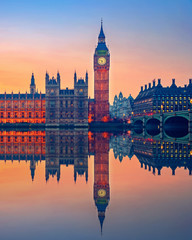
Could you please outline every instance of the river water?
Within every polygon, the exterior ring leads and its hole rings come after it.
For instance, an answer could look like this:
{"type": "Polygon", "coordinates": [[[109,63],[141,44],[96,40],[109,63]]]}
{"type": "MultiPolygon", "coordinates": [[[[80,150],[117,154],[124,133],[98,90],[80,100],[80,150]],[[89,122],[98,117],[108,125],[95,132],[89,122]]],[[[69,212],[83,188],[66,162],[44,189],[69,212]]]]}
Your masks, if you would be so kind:
{"type": "Polygon", "coordinates": [[[191,173],[192,167],[192,154],[190,142],[183,138],[173,138],[161,140],[156,137],[145,137],[129,132],[124,133],[100,132],[93,133],[85,130],[66,130],[50,129],[45,131],[0,131],[0,138],[0,239],[29,239],[90,239],[94,240],[101,239],[129,239],[133,240],[154,239],[158,240],[163,239],[191,239],[192,230],[191,226],[192,214],[192,193],[191,189],[192,179],[191,173]]]}

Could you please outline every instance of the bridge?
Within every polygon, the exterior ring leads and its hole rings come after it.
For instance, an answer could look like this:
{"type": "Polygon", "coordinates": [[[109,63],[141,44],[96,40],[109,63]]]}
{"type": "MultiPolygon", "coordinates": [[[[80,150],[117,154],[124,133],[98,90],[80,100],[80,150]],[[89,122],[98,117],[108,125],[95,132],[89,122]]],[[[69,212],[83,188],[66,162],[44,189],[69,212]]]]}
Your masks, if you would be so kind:
{"type": "Polygon", "coordinates": [[[174,139],[174,137],[169,134],[168,133],[170,129],[174,130],[177,128],[181,128],[185,129],[185,131],[183,131],[184,136],[175,137],[176,140],[180,142],[181,141],[188,141],[192,142],[192,110],[187,111],[165,112],[161,112],[157,114],[148,114],[140,116],[136,116],[132,117],[131,122],[134,128],[138,130],[141,131],[136,134],[140,134],[145,137],[151,137],[153,134],[153,138],[169,140],[174,139]],[[155,129],[155,133],[151,134],[155,129]],[[184,134],[185,132],[186,131],[186,134],[184,134]]]}

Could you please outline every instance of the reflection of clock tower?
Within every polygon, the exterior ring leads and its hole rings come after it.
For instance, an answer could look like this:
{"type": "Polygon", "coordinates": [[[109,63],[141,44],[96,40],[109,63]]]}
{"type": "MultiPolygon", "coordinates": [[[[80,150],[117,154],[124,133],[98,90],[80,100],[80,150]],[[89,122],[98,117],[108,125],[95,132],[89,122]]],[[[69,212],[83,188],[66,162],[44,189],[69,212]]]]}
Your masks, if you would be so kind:
{"type": "Polygon", "coordinates": [[[105,217],[105,211],[108,205],[110,197],[109,186],[109,136],[104,133],[95,133],[95,137],[94,142],[95,146],[94,169],[94,196],[95,204],[97,208],[98,212],[98,216],[100,223],[102,232],[102,228],[105,217]]]}
{"type": "Polygon", "coordinates": [[[105,40],[105,36],[103,30],[103,25],[101,21],[101,28],[100,33],[98,39],[98,44],[95,50],[94,59],[94,89],[95,109],[95,121],[106,121],[109,117],[109,76],[110,56],[109,51],[106,45],[105,40]]]}

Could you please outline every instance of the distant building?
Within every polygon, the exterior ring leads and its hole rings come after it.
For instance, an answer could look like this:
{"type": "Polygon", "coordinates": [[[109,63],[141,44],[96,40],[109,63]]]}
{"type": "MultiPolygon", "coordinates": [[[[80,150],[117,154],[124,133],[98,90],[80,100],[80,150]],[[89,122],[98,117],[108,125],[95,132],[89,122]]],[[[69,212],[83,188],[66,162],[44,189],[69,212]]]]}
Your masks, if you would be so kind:
{"type": "Polygon", "coordinates": [[[118,98],[117,95],[115,95],[113,103],[113,105],[110,105],[110,117],[113,119],[121,119],[125,120],[129,118],[131,116],[133,109],[134,100],[131,95],[127,98],[122,96],[124,95],[120,91],[119,96],[118,98]]]}
{"type": "Polygon", "coordinates": [[[161,84],[161,79],[158,79],[158,83],[159,84],[155,85],[155,81],[154,79],[152,87],[150,82],[149,86],[145,85],[145,88],[141,87],[141,90],[138,95],[134,101],[134,106],[133,110],[134,116],[144,115],[149,114],[151,115],[156,113],[165,112],[172,112],[177,111],[188,110],[190,107],[190,101],[192,97],[192,79],[189,79],[189,84],[184,86],[185,87],[177,87],[175,83],[175,79],[172,80],[172,85],[169,87],[163,87],[161,84]]]}

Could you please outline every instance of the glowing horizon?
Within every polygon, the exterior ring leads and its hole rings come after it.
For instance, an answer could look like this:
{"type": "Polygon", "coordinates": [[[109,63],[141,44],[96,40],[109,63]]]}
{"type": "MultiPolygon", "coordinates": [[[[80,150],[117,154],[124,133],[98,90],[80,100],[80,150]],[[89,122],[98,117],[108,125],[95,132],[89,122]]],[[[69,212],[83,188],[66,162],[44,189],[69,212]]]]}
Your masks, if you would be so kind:
{"type": "Polygon", "coordinates": [[[34,72],[37,87],[41,92],[45,92],[45,72],[48,71],[50,75],[56,76],[58,69],[61,75],[61,87],[64,88],[68,87],[73,89],[73,74],[76,69],[78,77],[84,77],[87,69],[89,76],[89,96],[93,97],[93,56],[100,28],[100,21],[102,16],[104,21],[104,30],[106,37],[106,42],[109,48],[111,57],[110,78],[110,102],[112,103],[114,96],[122,91],[123,95],[127,97],[131,94],[135,98],[140,90],[141,86],[150,82],[154,79],[161,78],[164,86],[171,85],[171,79],[175,77],[177,85],[181,85],[188,84],[188,79],[192,78],[191,63],[191,53],[192,48],[190,27],[192,23],[192,17],[190,13],[192,9],[192,3],[187,0],[181,2],[178,0],[174,1],[149,1],[145,4],[142,0],[132,1],[111,1],[97,1],[97,3],[91,3],[85,0],[84,4],[74,0],[69,2],[57,0],[55,4],[53,1],[45,2],[44,0],[40,3],[36,1],[26,3],[25,1],[19,0],[1,4],[0,17],[1,40],[0,45],[0,76],[1,88],[0,93],[9,92],[22,92],[29,91],[29,86],[32,72],[34,72]]]}

